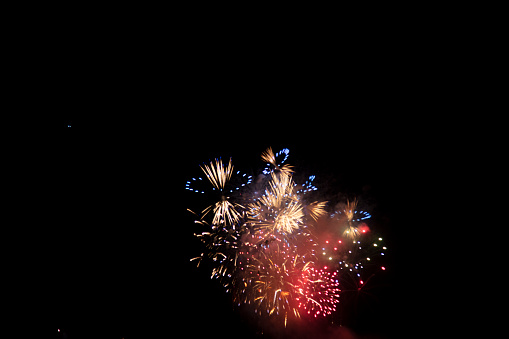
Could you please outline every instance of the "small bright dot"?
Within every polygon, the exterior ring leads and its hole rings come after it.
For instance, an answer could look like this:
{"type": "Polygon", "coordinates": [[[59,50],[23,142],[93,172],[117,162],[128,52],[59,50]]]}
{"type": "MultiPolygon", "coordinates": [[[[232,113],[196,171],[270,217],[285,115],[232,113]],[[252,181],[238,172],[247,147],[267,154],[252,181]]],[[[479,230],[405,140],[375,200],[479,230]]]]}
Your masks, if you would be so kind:
{"type": "Polygon", "coordinates": [[[367,260],[370,261],[370,258],[368,256],[367,260]]]}
{"type": "Polygon", "coordinates": [[[380,268],[383,270],[387,269],[383,266],[380,268]]]}
{"type": "Polygon", "coordinates": [[[332,260],[332,257],[329,257],[329,260],[332,260]]]}
{"type": "Polygon", "coordinates": [[[329,241],[328,240],[325,241],[328,245],[329,241]]]}
{"type": "MultiPolygon", "coordinates": [[[[60,329],[57,329],[58,332],[60,332],[60,329]]],[[[69,125],[69,127],[70,127],[70,126],[69,125]]]]}
{"type": "Polygon", "coordinates": [[[375,242],[373,245],[373,246],[377,247],[378,246],[375,242]]]}
{"type": "Polygon", "coordinates": [[[382,241],[382,238],[378,238],[379,241],[382,241]]]}
{"type": "Polygon", "coordinates": [[[363,284],[364,283],[363,280],[360,280],[360,284],[363,284]]]}
{"type": "Polygon", "coordinates": [[[324,269],[327,269],[327,266],[324,266],[324,269]]]}

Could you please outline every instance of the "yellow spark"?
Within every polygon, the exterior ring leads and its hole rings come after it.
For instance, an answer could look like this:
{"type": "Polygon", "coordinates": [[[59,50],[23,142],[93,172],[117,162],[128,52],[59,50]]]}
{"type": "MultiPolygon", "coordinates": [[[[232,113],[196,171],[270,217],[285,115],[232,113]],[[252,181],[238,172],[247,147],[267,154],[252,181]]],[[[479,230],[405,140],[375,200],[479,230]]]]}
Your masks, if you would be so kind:
{"type": "Polygon", "coordinates": [[[352,225],[352,222],[357,204],[358,203],[356,199],[355,199],[351,202],[348,200],[344,209],[344,212],[347,218],[347,224],[348,224],[346,229],[344,232],[345,235],[353,239],[353,238],[357,237],[360,233],[359,229],[356,227],[352,225]]]}
{"type": "Polygon", "coordinates": [[[344,212],[347,217],[348,222],[352,221],[357,204],[358,203],[356,199],[354,199],[351,203],[348,199],[346,206],[344,210],[344,212]]]}
{"type": "Polygon", "coordinates": [[[209,213],[212,208],[213,208],[214,215],[212,223],[214,224],[225,223],[227,219],[230,224],[236,223],[242,215],[234,208],[237,207],[243,208],[243,206],[238,204],[233,204],[228,201],[223,197],[222,200],[218,202],[214,205],[208,207],[202,211],[203,215],[202,218],[209,213]]]}
{"type": "Polygon", "coordinates": [[[316,201],[312,203],[307,207],[309,215],[316,221],[321,216],[325,214],[326,214],[325,207],[327,203],[328,202],[320,202],[316,201]]]}
{"type": "Polygon", "coordinates": [[[269,186],[264,195],[255,203],[249,205],[249,214],[257,221],[258,225],[264,226],[270,228],[275,231],[290,233],[299,228],[304,216],[303,207],[298,198],[294,193],[294,184],[291,176],[283,173],[271,173],[271,179],[269,186]]]}
{"type": "Polygon", "coordinates": [[[215,159],[215,165],[212,161],[209,165],[199,166],[204,172],[209,180],[216,189],[222,190],[225,186],[226,183],[231,177],[233,170],[232,160],[230,159],[227,167],[223,166],[222,159],[215,159]]]}
{"type": "MultiPolygon", "coordinates": [[[[206,208],[202,212],[202,218],[212,210],[214,211],[213,224],[226,223],[227,221],[231,224],[236,223],[241,216],[241,213],[236,210],[236,207],[244,208],[242,205],[230,203],[223,194],[220,201],[206,208]]],[[[210,165],[206,165],[200,166],[204,173],[215,188],[222,192],[226,184],[231,177],[233,170],[232,160],[230,158],[228,165],[224,166],[221,159],[215,159],[215,162],[210,161],[210,165]]]]}
{"type": "Polygon", "coordinates": [[[348,226],[346,230],[344,231],[344,235],[345,235],[353,239],[353,238],[357,237],[360,233],[359,229],[357,227],[353,226],[348,226]]]}

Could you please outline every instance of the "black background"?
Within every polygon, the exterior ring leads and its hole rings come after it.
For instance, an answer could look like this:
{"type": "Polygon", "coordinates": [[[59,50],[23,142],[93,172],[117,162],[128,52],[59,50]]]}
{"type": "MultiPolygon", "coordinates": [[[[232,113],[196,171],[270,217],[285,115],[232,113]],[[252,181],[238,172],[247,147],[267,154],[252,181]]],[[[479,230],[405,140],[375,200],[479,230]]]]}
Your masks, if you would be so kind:
{"type": "Polygon", "coordinates": [[[198,254],[192,220],[186,210],[196,204],[183,185],[200,164],[219,156],[233,157],[235,164],[253,171],[261,169],[260,153],[271,145],[275,151],[285,147],[291,150],[289,161],[298,171],[317,175],[316,184],[328,194],[364,195],[373,207],[373,228],[387,239],[391,247],[387,276],[387,289],[379,293],[380,302],[363,309],[348,325],[358,336],[391,337],[408,314],[402,311],[402,297],[408,293],[403,231],[409,222],[405,211],[412,202],[405,198],[414,193],[419,180],[416,174],[422,143],[413,136],[425,119],[428,105],[423,96],[428,84],[417,82],[427,64],[412,57],[417,51],[411,40],[415,37],[383,16],[372,22],[376,14],[365,20],[334,21],[300,18],[297,24],[255,22],[244,30],[235,30],[236,24],[196,25],[186,21],[172,30],[164,49],[156,38],[132,34],[123,42],[98,33],[100,45],[77,38],[64,45],[60,38],[47,50],[56,54],[64,47],[69,55],[58,62],[47,60],[60,70],[47,85],[51,90],[41,92],[38,104],[57,112],[51,130],[37,147],[38,178],[39,219],[48,225],[36,231],[29,244],[33,251],[30,270],[40,283],[33,291],[47,333],[70,338],[98,337],[119,338],[144,338],[183,332],[194,338],[213,334],[226,338],[255,336],[252,320],[232,309],[228,297],[207,272],[196,268],[188,259],[198,254]],[[84,56],[73,48],[79,47],[95,55],[84,56]]]}
{"type": "Polygon", "coordinates": [[[62,124],[61,138],[55,147],[53,161],[48,164],[51,181],[48,186],[52,193],[51,209],[47,216],[53,221],[44,233],[49,239],[41,268],[45,277],[50,281],[51,307],[54,313],[53,324],[67,329],[69,338],[99,332],[111,337],[143,337],[149,333],[173,333],[177,330],[201,337],[218,330],[221,337],[254,336],[256,332],[253,319],[234,310],[227,295],[216,281],[211,281],[209,269],[196,267],[189,259],[199,254],[200,249],[193,235],[197,230],[186,207],[199,211],[203,203],[183,188],[186,180],[200,172],[199,165],[216,157],[232,157],[236,166],[255,172],[263,166],[259,155],[270,145],[276,150],[286,147],[290,149],[289,163],[296,166],[295,171],[317,175],[316,184],[330,200],[358,196],[372,208],[371,228],[388,240],[390,250],[383,289],[377,290],[378,301],[359,308],[346,325],[359,335],[391,336],[399,323],[403,274],[400,259],[401,230],[405,227],[402,197],[413,189],[408,172],[413,167],[405,161],[408,150],[398,127],[389,127],[392,118],[372,116],[372,110],[361,112],[352,103],[344,108],[339,105],[335,114],[315,112],[311,103],[304,107],[283,98],[285,107],[277,110],[270,108],[278,100],[272,99],[265,103],[266,111],[242,113],[204,105],[191,116],[181,115],[182,119],[89,120],[76,118],[62,124]]]}

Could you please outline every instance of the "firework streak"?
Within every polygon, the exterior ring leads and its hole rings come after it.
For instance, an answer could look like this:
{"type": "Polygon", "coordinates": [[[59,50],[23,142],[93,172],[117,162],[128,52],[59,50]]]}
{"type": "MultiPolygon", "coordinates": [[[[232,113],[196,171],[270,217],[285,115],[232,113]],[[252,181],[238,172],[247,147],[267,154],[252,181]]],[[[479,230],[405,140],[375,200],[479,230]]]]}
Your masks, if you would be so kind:
{"type": "Polygon", "coordinates": [[[206,259],[212,266],[211,278],[217,278],[232,296],[233,301],[237,306],[248,305],[257,316],[279,319],[286,327],[289,319],[326,317],[335,311],[340,298],[344,273],[354,278],[358,285],[363,285],[362,268],[374,262],[374,258],[380,255],[387,249],[380,238],[374,242],[365,240],[370,228],[363,221],[371,216],[368,212],[356,211],[357,201],[347,202],[345,207],[331,213],[326,213],[326,201],[311,201],[309,193],[318,190],[312,183],[316,176],[311,176],[302,184],[295,184],[293,167],[283,163],[288,159],[289,149],[284,149],[275,154],[270,147],[261,156],[267,165],[260,174],[257,182],[253,183],[252,176],[235,172],[231,158],[225,166],[220,158],[200,167],[205,177],[193,178],[186,183],[186,190],[201,194],[211,190],[216,195],[215,202],[198,213],[192,213],[197,217],[195,223],[204,229],[201,233],[195,234],[203,243],[204,249],[200,256],[191,259],[199,264],[206,259]],[[320,218],[327,218],[336,230],[334,239],[318,240],[316,225],[320,218]],[[362,252],[364,242],[368,248],[362,252]]]}

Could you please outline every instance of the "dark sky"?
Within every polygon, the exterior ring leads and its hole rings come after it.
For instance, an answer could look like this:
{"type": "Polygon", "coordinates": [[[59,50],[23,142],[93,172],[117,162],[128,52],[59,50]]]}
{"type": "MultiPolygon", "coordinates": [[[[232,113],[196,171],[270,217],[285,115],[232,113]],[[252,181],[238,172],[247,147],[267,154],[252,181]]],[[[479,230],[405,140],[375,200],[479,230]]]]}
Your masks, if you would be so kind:
{"type": "MultiPolygon", "coordinates": [[[[51,306],[55,326],[66,328],[70,339],[97,332],[115,336],[136,337],[141,333],[173,331],[185,322],[184,330],[202,336],[212,330],[225,331],[225,338],[254,332],[252,319],[232,310],[229,297],[205,269],[198,269],[188,260],[200,250],[192,233],[196,231],[186,208],[200,207],[183,187],[189,176],[199,172],[199,164],[219,156],[233,158],[234,165],[255,172],[261,169],[260,153],[270,145],[276,151],[284,147],[291,149],[288,163],[296,166],[295,171],[317,176],[316,183],[325,195],[340,192],[352,197],[361,195],[366,198],[373,209],[373,227],[387,238],[396,255],[398,246],[397,227],[398,200],[401,193],[401,152],[394,140],[398,136],[390,118],[374,117],[349,106],[329,115],[311,111],[310,106],[289,105],[288,109],[273,109],[267,103],[265,111],[243,113],[230,110],[224,115],[221,109],[216,108],[204,117],[202,113],[182,114],[184,120],[139,118],[96,120],[70,117],[72,128],[63,127],[51,152],[51,161],[47,162],[48,186],[53,193],[48,216],[53,221],[45,231],[48,241],[44,245],[45,253],[39,260],[50,292],[44,301],[51,306]]],[[[393,323],[382,325],[391,315],[392,308],[382,314],[377,305],[374,310],[368,308],[365,320],[352,323],[355,331],[386,334],[393,330],[393,323]]],[[[396,274],[390,274],[388,291],[382,296],[384,302],[394,297],[396,274]]],[[[203,111],[207,111],[209,105],[202,105],[203,111]]]]}
{"type": "MultiPolygon", "coordinates": [[[[414,99],[417,90],[408,84],[413,65],[401,55],[406,40],[396,39],[392,31],[371,30],[359,24],[343,30],[339,37],[332,35],[326,26],[296,34],[282,33],[258,40],[256,32],[236,33],[227,27],[223,31],[233,34],[226,37],[202,29],[178,48],[177,58],[167,58],[168,73],[145,58],[142,66],[126,71],[130,63],[124,57],[140,55],[126,53],[121,46],[104,43],[109,64],[100,58],[75,59],[87,62],[74,78],[61,78],[51,96],[41,95],[41,101],[63,113],[56,123],[55,133],[43,145],[41,183],[53,198],[45,198],[45,215],[52,223],[41,232],[48,241],[38,245],[43,251],[34,264],[46,286],[41,303],[51,310],[49,324],[65,328],[69,338],[103,335],[112,338],[147,337],[148,333],[170,333],[183,330],[202,336],[218,331],[226,337],[242,336],[252,330],[251,323],[232,310],[228,299],[206,271],[197,269],[187,260],[197,254],[192,221],[185,212],[192,201],[183,187],[191,174],[199,172],[198,165],[219,156],[232,157],[235,165],[254,172],[261,168],[260,153],[271,145],[275,151],[285,147],[290,149],[289,163],[296,166],[297,172],[317,175],[316,184],[325,195],[340,192],[349,196],[364,195],[373,209],[373,222],[395,250],[393,258],[398,257],[401,199],[412,189],[414,164],[407,161],[414,149],[408,138],[419,126],[418,122],[423,103],[414,99]]],[[[395,287],[399,271],[390,276],[391,287],[383,298],[395,301],[387,312],[367,312],[366,320],[354,324],[359,332],[392,333],[395,324],[380,325],[390,320],[399,301],[395,287]]],[[[395,272],[402,266],[394,259],[395,272]]],[[[67,58],[72,69],[78,64],[67,58]]]]}
{"type": "MultiPolygon", "coordinates": [[[[231,309],[228,298],[209,276],[209,272],[197,270],[188,260],[197,253],[192,221],[185,213],[190,199],[183,187],[190,174],[199,172],[199,164],[219,156],[233,158],[235,166],[255,172],[263,165],[259,157],[262,151],[271,145],[275,151],[285,147],[290,149],[289,163],[296,166],[297,172],[317,176],[316,183],[325,194],[343,193],[352,196],[364,194],[373,206],[373,220],[397,250],[397,217],[402,186],[409,169],[405,161],[404,138],[411,126],[402,119],[399,98],[390,90],[370,90],[356,71],[351,71],[352,87],[345,81],[321,83],[323,76],[308,76],[276,83],[260,74],[255,82],[229,82],[222,77],[209,85],[212,89],[187,93],[177,106],[153,116],[138,113],[128,116],[98,118],[84,114],[75,114],[64,120],[60,137],[55,142],[49,167],[57,198],[52,207],[54,222],[48,229],[49,248],[51,304],[55,311],[55,322],[75,333],[103,331],[126,336],[150,331],[171,331],[190,321],[197,326],[186,330],[205,335],[212,329],[233,329],[226,337],[252,331],[251,325],[231,309]]],[[[366,332],[377,331],[374,327],[387,319],[388,312],[377,322],[368,317],[366,332]]],[[[127,102],[119,108],[132,112],[127,102]]],[[[380,330],[385,333],[393,328],[390,324],[380,330]]]]}

